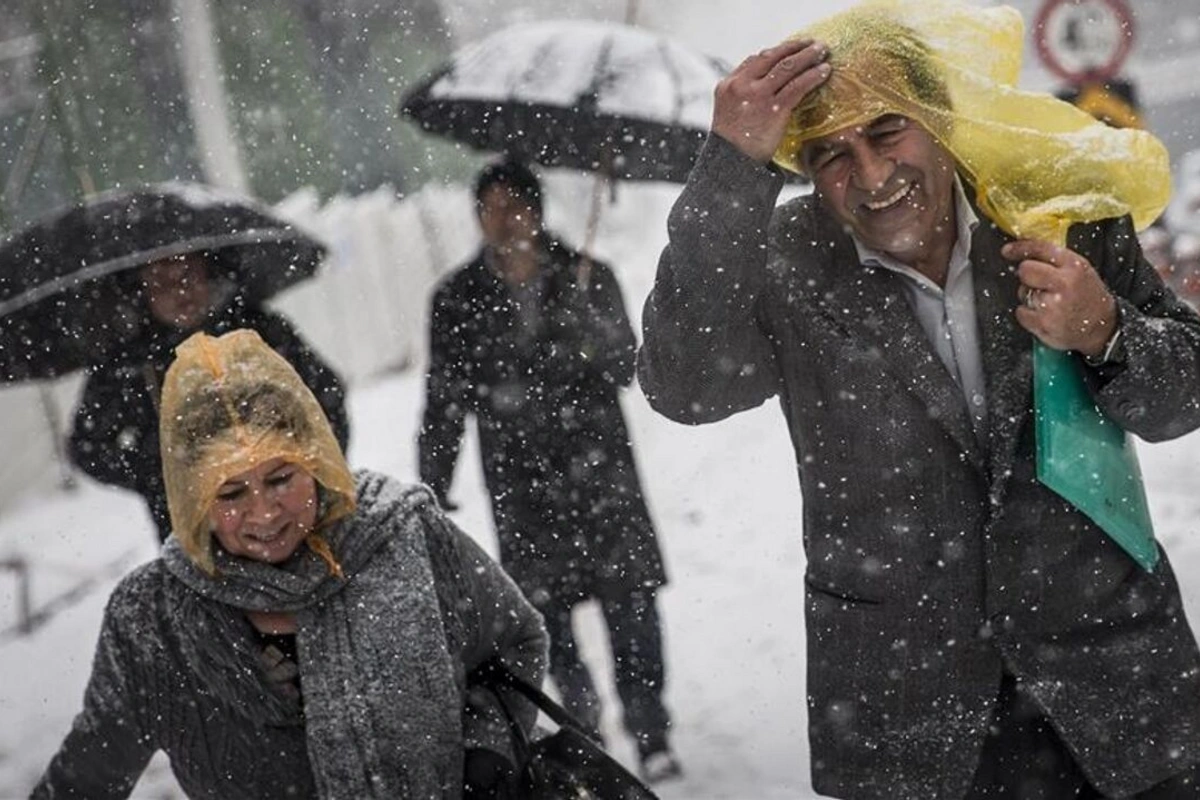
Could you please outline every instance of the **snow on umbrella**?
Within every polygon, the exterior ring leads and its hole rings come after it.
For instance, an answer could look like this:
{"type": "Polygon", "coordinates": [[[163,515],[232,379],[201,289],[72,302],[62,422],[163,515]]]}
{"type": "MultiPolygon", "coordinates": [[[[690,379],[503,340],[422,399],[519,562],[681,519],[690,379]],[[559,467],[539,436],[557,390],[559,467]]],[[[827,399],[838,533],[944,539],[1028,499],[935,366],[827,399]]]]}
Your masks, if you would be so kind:
{"type": "Polygon", "coordinates": [[[405,97],[400,111],[414,118],[424,129],[476,147],[551,166],[598,171],[614,179],[684,182],[710,127],[713,89],[727,70],[719,61],[693,52],[664,37],[636,27],[590,21],[563,20],[521,24],[506,28],[458,51],[448,63],[405,97]]]}
{"type": "Polygon", "coordinates": [[[109,349],[138,336],[144,316],[134,291],[133,270],[153,261],[195,252],[211,253],[220,279],[229,282],[243,299],[256,303],[313,274],[326,252],[321,244],[250,199],[198,184],[171,183],[105,193],[37,222],[0,242],[0,382],[53,377],[96,363],[109,349]]]}

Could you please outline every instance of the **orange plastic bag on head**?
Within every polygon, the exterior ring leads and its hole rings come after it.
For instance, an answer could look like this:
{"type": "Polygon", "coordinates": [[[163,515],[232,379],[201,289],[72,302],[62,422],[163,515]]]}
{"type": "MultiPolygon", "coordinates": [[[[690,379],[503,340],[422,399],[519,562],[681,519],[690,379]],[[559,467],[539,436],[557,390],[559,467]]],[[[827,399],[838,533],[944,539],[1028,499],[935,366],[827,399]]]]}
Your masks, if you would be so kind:
{"type": "MultiPolygon", "coordinates": [[[[1170,197],[1170,167],[1166,147],[1144,130],[1111,128],[1078,108],[1049,95],[1016,89],[1025,30],[1019,12],[1009,7],[980,8],[955,0],[871,0],[819,22],[793,36],[825,42],[833,70],[827,82],[796,108],[774,161],[786,169],[802,172],[801,152],[805,142],[893,113],[916,120],[945,147],[972,188],[981,211],[1010,235],[1064,244],[1071,224],[1131,215],[1138,230],[1160,216],[1170,197]]],[[[1094,520],[1144,568],[1153,569],[1158,557],[1135,451],[1125,432],[1102,415],[1090,398],[1073,357],[1038,344],[1034,353],[1038,478],[1094,520]]]]}
{"type": "MultiPolygon", "coordinates": [[[[323,409],[291,365],[251,330],[236,330],[217,338],[199,332],[180,344],[164,381],[160,412],[160,435],[165,484],[174,535],[201,569],[213,573],[212,538],[206,519],[222,483],[276,457],[301,465],[323,488],[328,507],[318,522],[318,530],[355,509],[356,495],[355,483],[323,409]]],[[[324,540],[310,538],[309,544],[327,561],[331,561],[324,540]]]]}

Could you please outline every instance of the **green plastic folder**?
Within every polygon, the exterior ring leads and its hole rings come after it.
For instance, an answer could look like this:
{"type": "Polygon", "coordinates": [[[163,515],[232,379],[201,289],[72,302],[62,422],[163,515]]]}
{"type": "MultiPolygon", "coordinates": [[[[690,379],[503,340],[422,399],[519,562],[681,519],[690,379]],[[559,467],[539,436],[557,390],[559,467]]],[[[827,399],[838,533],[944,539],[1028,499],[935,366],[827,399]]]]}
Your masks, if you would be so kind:
{"type": "Polygon", "coordinates": [[[1097,408],[1086,388],[1080,365],[1067,353],[1054,350],[1037,341],[1034,353],[1034,396],[1038,479],[1095,522],[1146,571],[1152,571],[1159,559],[1140,469],[1134,447],[1128,435],[1097,408]]]}

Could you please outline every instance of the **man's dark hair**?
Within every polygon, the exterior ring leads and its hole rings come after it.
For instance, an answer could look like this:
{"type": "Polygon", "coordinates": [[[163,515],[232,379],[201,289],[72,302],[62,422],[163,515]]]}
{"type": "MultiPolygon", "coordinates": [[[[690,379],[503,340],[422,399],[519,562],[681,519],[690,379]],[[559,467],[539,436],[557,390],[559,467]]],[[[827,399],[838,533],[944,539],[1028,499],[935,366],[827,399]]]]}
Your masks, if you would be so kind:
{"type": "Polygon", "coordinates": [[[477,209],[482,208],[484,194],[493,186],[501,185],[507,188],[513,196],[524,201],[541,217],[542,210],[540,182],[528,166],[518,161],[508,160],[489,165],[482,170],[476,180],[475,187],[475,196],[477,209]]]}

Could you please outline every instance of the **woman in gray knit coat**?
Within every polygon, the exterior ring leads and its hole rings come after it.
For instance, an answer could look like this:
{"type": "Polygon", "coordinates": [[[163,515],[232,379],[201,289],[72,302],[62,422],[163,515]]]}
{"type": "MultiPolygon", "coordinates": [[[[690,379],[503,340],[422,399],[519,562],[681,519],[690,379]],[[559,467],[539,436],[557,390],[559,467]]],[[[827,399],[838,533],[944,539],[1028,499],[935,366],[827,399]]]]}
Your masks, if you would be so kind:
{"type": "MultiPolygon", "coordinates": [[[[182,788],[191,798],[506,798],[513,791],[510,732],[491,695],[468,688],[466,675],[493,656],[536,685],[543,676],[546,640],[540,618],[501,569],[441,513],[429,491],[368,472],[351,475],[321,407],[290,366],[252,331],[236,331],[216,339],[199,333],[181,345],[164,384],[161,421],[164,474],[174,533],[159,558],[125,577],[109,601],[82,710],[32,797],[127,798],[153,752],[163,749],[182,788]]],[[[522,723],[531,728],[534,714],[527,706],[522,723]]]]}

